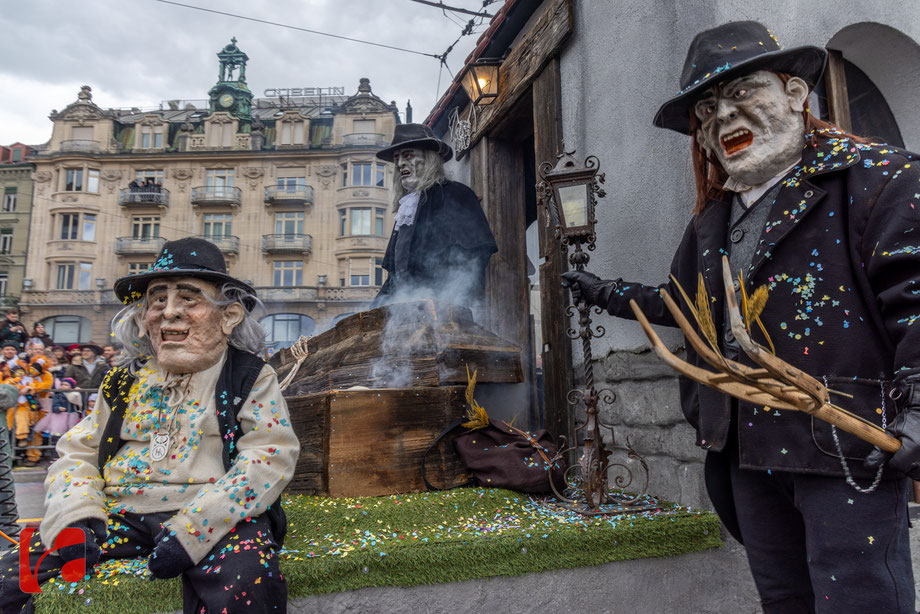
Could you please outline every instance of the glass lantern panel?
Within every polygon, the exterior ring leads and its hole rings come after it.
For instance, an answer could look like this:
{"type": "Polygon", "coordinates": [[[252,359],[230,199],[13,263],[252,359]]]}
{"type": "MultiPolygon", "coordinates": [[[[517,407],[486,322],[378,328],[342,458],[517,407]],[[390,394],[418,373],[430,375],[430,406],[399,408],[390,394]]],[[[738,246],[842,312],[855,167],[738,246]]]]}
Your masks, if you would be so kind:
{"type": "Polygon", "coordinates": [[[584,184],[563,186],[558,189],[558,193],[565,221],[567,227],[575,227],[587,225],[587,186],[584,184]]]}

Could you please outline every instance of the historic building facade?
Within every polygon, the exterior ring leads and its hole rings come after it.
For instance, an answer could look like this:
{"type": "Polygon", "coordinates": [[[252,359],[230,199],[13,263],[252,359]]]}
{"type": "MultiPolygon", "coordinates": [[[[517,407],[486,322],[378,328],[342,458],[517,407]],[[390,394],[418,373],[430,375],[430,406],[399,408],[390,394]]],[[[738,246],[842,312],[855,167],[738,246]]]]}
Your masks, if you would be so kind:
{"type": "Polygon", "coordinates": [[[8,146],[0,146],[0,208],[0,309],[17,305],[22,290],[29,239],[29,227],[32,204],[32,173],[33,165],[25,160],[27,156],[34,152],[34,148],[20,143],[15,143],[8,146]]]}
{"type": "Polygon", "coordinates": [[[199,235],[217,244],[225,254],[231,274],[254,284],[265,305],[269,345],[280,346],[333,324],[340,316],[363,309],[383,282],[382,259],[392,223],[390,196],[392,166],[376,160],[373,153],[389,143],[399,117],[395,104],[386,104],[372,92],[369,79],[361,79],[355,95],[256,99],[246,84],[245,69],[248,58],[232,41],[219,54],[219,80],[209,92],[206,105],[168,103],[169,109],[149,112],[102,109],[93,102],[90,87],[83,86],[77,101],[50,116],[54,124],[51,140],[32,160],[37,204],[32,222],[29,261],[21,304],[27,322],[42,321],[56,342],[104,340],[112,317],[120,307],[110,290],[117,277],[147,269],[166,240],[199,235]]]}

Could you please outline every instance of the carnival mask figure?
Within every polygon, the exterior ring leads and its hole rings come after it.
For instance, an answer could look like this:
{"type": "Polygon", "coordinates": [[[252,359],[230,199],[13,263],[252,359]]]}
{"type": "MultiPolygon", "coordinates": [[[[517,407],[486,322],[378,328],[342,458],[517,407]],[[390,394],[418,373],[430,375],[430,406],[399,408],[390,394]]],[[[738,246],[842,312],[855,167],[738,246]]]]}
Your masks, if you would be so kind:
{"type": "MultiPolygon", "coordinates": [[[[275,373],[259,356],[266,336],[252,311],[259,305],[253,288],[229,275],[220,249],[203,239],[189,238],[166,242],[150,271],[117,279],[114,292],[126,305],[113,322],[113,337],[125,347],[118,367],[109,372],[85,418],[58,440],[59,458],[48,471],[45,516],[27,555],[42,577],[54,577],[67,562],[85,556],[88,572],[98,560],[149,556],[148,570],[155,579],[184,575],[186,611],[231,612],[278,612],[286,608],[286,583],[278,568],[277,552],[283,541],[287,526],[278,497],[293,475],[299,447],[275,373]],[[65,526],[82,530],[86,543],[58,549],[59,556],[41,556],[65,526]],[[246,500],[242,501],[237,485],[246,485],[246,500]]],[[[0,558],[0,572],[7,581],[0,584],[0,612],[16,612],[28,607],[31,594],[22,591],[18,582],[19,552],[14,550],[0,558]]]]}
{"type": "Polygon", "coordinates": [[[791,77],[784,83],[777,74],[767,70],[759,70],[747,75],[720,83],[706,90],[694,105],[694,113],[700,124],[696,133],[697,139],[703,149],[715,157],[732,180],[748,186],[756,186],[785,171],[800,160],[802,154],[804,123],[803,112],[808,93],[808,85],[800,77],[791,77]]]}
{"type": "Polygon", "coordinates": [[[430,128],[417,124],[401,124],[396,126],[392,145],[378,152],[376,157],[394,164],[394,225],[382,264],[388,275],[375,300],[374,306],[426,298],[473,307],[478,305],[484,293],[486,267],[497,246],[476,195],[468,187],[445,177],[444,163],[454,155],[449,145],[434,136],[430,128]]]}
{"type": "MultiPolygon", "coordinates": [[[[833,388],[832,402],[900,439],[901,447],[893,456],[804,412],[777,410],[733,398],[689,379],[680,383],[682,409],[706,455],[706,491],[725,526],[744,547],[765,613],[914,612],[914,588],[905,513],[911,478],[920,479],[920,326],[911,326],[920,310],[920,294],[914,291],[920,258],[920,212],[913,206],[920,177],[917,155],[852,135],[811,115],[806,106],[809,90],[822,76],[826,51],[810,46],[782,49],[764,25],[737,21],[704,32],[693,38],[680,80],[680,92],[660,108],[653,123],[690,136],[696,188],[694,214],[673,259],[671,280],[660,286],[604,279],[585,271],[569,271],[562,276],[574,299],[605,308],[611,315],[633,319],[632,299],[654,325],[677,326],[659,291],[675,296],[701,288],[696,304],[710,308],[712,341],[729,360],[747,360],[730,329],[721,274],[723,255],[739,283],[733,290],[740,305],[743,289],[748,297],[763,286],[769,297],[748,327],[777,357],[833,388]]],[[[687,343],[687,362],[700,369],[710,365],[687,343]]],[[[695,316],[686,304],[683,313],[692,322],[695,316]]]]}

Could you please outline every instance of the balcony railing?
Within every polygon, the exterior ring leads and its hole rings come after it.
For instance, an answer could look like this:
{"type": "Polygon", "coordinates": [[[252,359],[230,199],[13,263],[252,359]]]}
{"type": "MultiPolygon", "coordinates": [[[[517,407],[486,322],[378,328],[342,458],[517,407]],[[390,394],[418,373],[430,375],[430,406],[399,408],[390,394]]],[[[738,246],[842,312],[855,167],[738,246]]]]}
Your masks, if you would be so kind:
{"type": "Polygon", "coordinates": [[[82,139],[62,140],[60,146],[60,151],[65,152],[83,152],[96,153],[101,152],[101,145],[99,141],[82,139]]]}
{"type": "Polygon", "coordinates": [[[312,236],[304,234],[271,234],[262,236],[262,250],[269,253],[295,253],[310,254],[312,251],[312,236]]]}
{"type": "Polygon", "coordinates": [[[133,190],[129,188],[120,189],[119,194],[118,204],[124,206],[151,206],[168,207],[170,195],[168,189],[163,189],[147,191],[143,189],[133,190]]]}
{"type": "Polygon", "coordinates": [[[241,188],[224,186],[208,186],[206,187],[193,187],[191,193],[191,200],[192,204],[201,206],[214,205],[226,205],[239,206],[241,203],[241,188]]]}
{"type": "Polygon", "coordinates": [[[373,133],[352,133],[343,136],[343,145],[348,146],[375,147],[384,147],[388,145],[389,141],[385,135],[373,133]]]}
{"type": "Polygon", "coordinates": [[[165,243],[167,239],[159,237],[117,237],[115,244],[115,253],[118,255],[137,255],[158,254],[165,243]]]}
{"type": "Polygon", "coordinates": [[[314,190],[312,186],[302,185],[288,187],[274,186],[266,186],[264,190],[265,195],[264,200],[266,204],[283,205],[281,204],[300,205],[312,205],[314,202],[314,190]]]}
{"type": "Polygon", "coordinates": [[[224,235],[211,236],[207,235],[198,235],[198,238],[207,240],[217,246],[223,253],[232,254],[238,254],[239,252],[240,239],[236,236],[224,235]]]}

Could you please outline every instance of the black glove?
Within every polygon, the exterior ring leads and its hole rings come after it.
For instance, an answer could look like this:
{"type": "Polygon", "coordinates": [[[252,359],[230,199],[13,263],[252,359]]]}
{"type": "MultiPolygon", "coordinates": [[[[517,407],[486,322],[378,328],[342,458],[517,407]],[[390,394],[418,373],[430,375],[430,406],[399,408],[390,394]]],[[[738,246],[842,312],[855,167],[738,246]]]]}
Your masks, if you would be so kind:
{"type": "Polygon", "coordinates": [[[148,562],[148,569],[155,578],[164,579],[176,577],[194,565],[188,554],[177,538],[174,531],[164,527],[155,538],[155,545],[148,562]]]}
{"type": "Polygon", "coordinates": [[[589,305],[596,305],[607,309],[612,293],[617,287],[621,280],[604,280],[590,272],[573,270],[562,274],[562,286],[570,289],[574,303],[576,304],[583,300],[589,305]]]}
{"type": "Polygon", "coordinates": [[[57,554],[65,564],[84,556],[87,571],[91,570],[98,561],[101,553],[100,544],[106,540],[106,522],[96,518],[89,518],[72,523],[68,528],[78,528],[84,532],[84,543],[65,546],[58,549],[57,554]]]}
{"type": "Polygon", "coordinates": [[[901,403],[904,408],[888,426],[886,432],[901,441],[901,448],[893,454],[881,450],[877,448],[871,452],[865,461],[865,467],[872,469],[876,469],[887,461],[890,467],[915,480],[920,480],[920,378],[913,378],[904,382],[900,387],[905,392],[901,403]]]}

